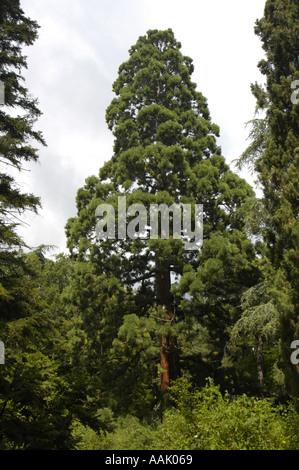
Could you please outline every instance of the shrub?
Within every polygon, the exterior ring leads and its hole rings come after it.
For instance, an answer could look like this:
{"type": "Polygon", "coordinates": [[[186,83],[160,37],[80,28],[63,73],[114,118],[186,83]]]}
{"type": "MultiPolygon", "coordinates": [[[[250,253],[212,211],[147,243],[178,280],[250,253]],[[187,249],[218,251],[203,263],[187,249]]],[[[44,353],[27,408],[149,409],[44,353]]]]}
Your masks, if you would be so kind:
{"type": "Polygon", "coordinates": [[[232,402],[228,394],[222,395],[218,388],[210,378],[207,384],[201,391],[193,389],[181,379],[172,387],[171,394],[177,408],[166,411],[163,422],[155,432],[155,436],[152,442],[152,449],[167,450],[234,450],[269,450],[298,449],[298,417],[291,404],[287,407],[276,407],[269,401],[241,395],[232,402]]]}
{"type": "Polygon", "coordinates": [[[162,422],[154,426],[142,422],[134,416],[117,417],[109,431],[105,433],[101,431],[97,434],[89,428],[78,424],[76,430],[77,448],[93,450],[294,450],[299,448],[299,429],[298,416],[293,405],[283,406],[275,406],[268,400],[263,400],[248,396],[244,394],[232,401],[227,393],[223,395],[211,379],[208,379],[206,386],[200,390],[193,388],[191,384],[179,379],[170,388],[170,399],[174,405],[165,411],[162,422]]]}

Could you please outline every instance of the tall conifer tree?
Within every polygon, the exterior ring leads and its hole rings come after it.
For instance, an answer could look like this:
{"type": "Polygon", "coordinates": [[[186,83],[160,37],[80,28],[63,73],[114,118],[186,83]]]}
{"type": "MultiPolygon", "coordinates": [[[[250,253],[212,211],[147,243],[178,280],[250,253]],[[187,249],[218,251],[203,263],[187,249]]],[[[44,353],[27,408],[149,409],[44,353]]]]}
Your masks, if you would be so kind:
{"type": "Polygon", "coordinates": [[[17,183],[12,175],[11,168],[22,171],[24,163],[30,161],[36,161],[38,157],[37,149],[32,146],[34,141],[40,144],[45,144],[42,134],[34,129],[34,123],[41,113],[37,106],[37,101],[30,96],[24,85],[24,78],[21,74],[23,68],[27,68],[27,59],[22,53],[22,47],[32,45],[37,37],[38,26],[36,22],[25,16],[20,6],[19,0],[2,0],[0,6],[0,79],[4,92],[4,102],[0,107],[0,153],[1,163],[0,186],[1,203],[0,210],[0,241],[2,250],[10,246],[23,244],[16,232],[16,228],[19,223],[19,216],[26,210],[37,210],[40,203],[39,198],[31,194],[23,193],[18,187],[17,183]]]}
{"type": "Polygon", "coordinates": [[[266,56],[257,65],[265,78],[265,85],[252,84],[252,90],[257,102],[258,117],[252,121],[253,126],[251,133],[252,141],[250,147],[245,151],[241,162],[251,161],[263,191],[262,208],[261,232],[268,249],[268,253],[274,273],[271,282],[271,296],[275,301],[279,316],[282,359],[281,364],[286,376],[287,389],[290,394],[298,396],[299,386],[299,366],[290,362],[291,351],[290,344],[299,337],[299,295],[299,270],[299,224],[298,220],[299,142],[299,106],[298,102],[299,76],[299,0],[266,0],[264,16],[256,22],[255,33],[260,39],[266,56]]]}
{"type": "MultiPolygon", "coordinates": [[[[89,269],[82,267],[82,282],[89,270],[88,278],[93,285],[106,279],[114,280],[115,294],[124,303],[116,308],[111,302],[111,318],[104,320],[105,305],[98,305],[98,311],[93,311],[74,293],[82,317],[94,323],[96,317],[103,319],[102,328],[106,322],[116,327],[122,321],[120,312],[134,314],[136,318],[126,316],[122,330],[122,344],[130,344],[129,324],[147,326],[138,319],[148,319],[148,334],[161,332],[160,352],[161,390],[166,390],[169,383],[179,372],[178,352],[180,347],[177,337],[183,325],[188,329],[188,316],[190,312],[189,324],[199,322],[201,306],[205,310],[204,315],[213,317],[210,321],[221,331],[232,319],[232,312],[225,307],[230,303],[237,305],[239,291],[252,284],[250,262],[254,257],[254,248],[241,232],[243,225],[242,203],[254,194],[251,187],[230,170],[217,144],[218,126],[212,123],[206,99],[197,89],[191,78],[194,69],[192,60],[181,53],[181,44],[176,40],[172,30],[163,31],[150,30],[130,49],[128,60],[120,66],[118,77],[112,86],[116,96],[105,113],[107,122],[115,137],[113,157],[100,169],[99,178],[89,177],[84,187],[78,191],[77,200],[78,215],[67,223],[68,246],[77,260],[77,266],[91,265],[89,269]],[[216,289],[211,285],[207,287],[208,279],[200,280],[198,250],[185,250],[183,239],[175,237],[172,224],[167,239],[120,238],[116,230],[115,239],[97,241],[95,231],[97,206],[104,203],[112,204],[116,211],[116,229],[118,224],[118,196],[126,196],[127,206],[136,203],[142,204],[150,214],[150,204],[166,204],[168,208],[173,204],[179,207],[183,204],[203,204],[205,260],[214,257],[213,283],[218,285],[216,289]],[[222,297],[217,306],[207,308],[204,301],[184,310],[185,293],[190,292],[190,280],[193,275],[208,288],[204,296],[210,295],[209,287],[215,297],[221,292],[222,297]],[[183,288],[173,293],[173,282],[176,275],[183,279],[183,288]],[[230,259],[224,280],[217,261],[223,266],[230,259]],[[234,253],[242,262],[239,269],[232,260],[234,253]],[[160,327],[155,330],[152,322],[153,318],[160,327]],[[120,314],[115,321],[116,309],[120,314]]],[[[84,321],[89,334],[97,337],[84,321]]],[[[125,222],[129,223],[136,214],[131,214],[125,222]]],[[[156,349],[151,352],[153,363],[156,349]]],[[[206,321],[205,328],[212,326],[206,321]]]]}

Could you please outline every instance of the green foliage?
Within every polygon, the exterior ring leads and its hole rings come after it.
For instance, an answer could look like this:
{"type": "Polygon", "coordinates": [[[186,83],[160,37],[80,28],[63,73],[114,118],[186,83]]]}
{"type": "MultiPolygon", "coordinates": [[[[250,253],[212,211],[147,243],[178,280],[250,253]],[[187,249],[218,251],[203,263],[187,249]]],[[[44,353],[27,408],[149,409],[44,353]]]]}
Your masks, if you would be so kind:
{"type": "Polygon", "coordinates": [[[1,366],[0,391],[0,406],[1,424],[0,443],[1,449],[65,449],[72,447],[72,441],[70,428],[72,420],[73,407],[67,405],[71,403],[70,394],[75,388],[67,367],[68,348],[66,342],[67,321],[62,318],[63,308],[58,296],[67,282],[66,270],[70,271],[70,265],[63,256],[58,257],[57,263],[44,257],[42,249],[35,253],[25,254],[19,253],[17,266],[12,265],[10,273],[6,272],[6,279],[11,280],[8,284],[9,299],[5,298],[1,299],[0,336],[5,345],[5,365],[1,366]]]}
{"type": "Polygon", "coordinates": [[[265,292],[266,288],[265,283],[261,283],[247,290],[244,294],[242,300],[242,307],[243,313],[240,319],[233,326],[230,337],[231,341],[235,341],[239,335],[249,336],[252,335],[257,338],[261,336],[273,341],[277,337],[278,323],[278,313],[275,308],[273,300],[267,296],[265,292]]]}
{"type": "Polygon", "coordinates": [[[128,415],[124,417],[119,417],[115,422],[113,431],[112,431],[101,437],[100,446],[96,449],[107,450],[137,450],[150,448],[152,443],[152,428],[147,424],[142,422],[134,416],[128,415]]]}
{"type": "Polygon", "coordinates": [[[101,449],[101,437],[93,429],[88,426],[84,426],[80,421],[73,423],[73,436],[75,443],[75,450],[97,450],[101,449]]]}
{"type": "Polygon", "coordinates": [[[6,360],[9,364],[9,371],[4,374],[1,379],[1,387],[2,391],[0,400],[1,412],[1,449],[28,450],[67,449],[72,446],[71,433],[66,429],[70,426],[71,418],[70,412],[66,407],[66,397],[68,385],[59,373],[58,364],[41,352],[25,352],[13,355],[9,350],[6,360]]]}
{"type": "MultiPolygon", "coordinates": [[[[0,242],[2,249],[14,245],[23,245],[22,241],[15,230],[19,224],[19,217],[26,210],[37,211],[40,204],[39,198],[31,194],[22,193],[11,173],[11,167],[21,171],[25,162],[38,160],[37,149],[32,146],[33,141],[45,145],[42,134],[34,129],[34,123],[41,114],[37,106],[37,101],[31,97],[22,83],[24,79],[20,73],[22,69],[27,67],[26,57],[22,53],[22,47],[31,45],[36,41],[38,26],[36,22],[25,17],[18,0],[2,0],[0,7],[0,49],[1,53],[0,70],[0,79],[5,85],[5,105],[0,107],[0,155],[1,163],[0,186],[0,242]]],[[[6,253],[0,253],[0,262],[6,258],[6,253]]]]}
{"type": "Polygon", "coordinates": [[[191,385],[184,383],[182,379],[171,387],[173,397],[177,408],[168,411],[165,415],[163,422],[156,432],[154,448],[158,449],[197,450],[265,450],[298,449],[298,425],[295,413],[291,406],[284,410],[274,407],[268,400],[260,400],[243,395],[232,401],[227,393],[222,395],[218,387],[210,379],[205,387],[201,390],[192,389],[191,385]]]}
{"type": "MultiPolygon", "coordinates": [[[[280,351],[278,335],[279,320],[277,311],[274,306],[274,301],[271,299],[264,302],[260,300],[256,305],[252,305],[246,308],[243,306],[243,312],[240,318],[232,327],[230,331],[230,339],[227,345],[227,353],[223,362],[229,368],[234,364],[235,377],[236,377],[235,383],[237,390],[250,391],[258,395],[277,396],[283,396],[284,392],[284,374],[278,369],[280,360],[280,351]]],[[[247,291],[248,297],[254,295],[253,290],[261,290],[262,285],[257,285],[247,291]]]]}
{"type": "Polygon", "coordinates": [[[298,168],[299,128],[299,106],[291,99],[293,82],[299,78],[298,54],[299,45],[298,22],[298,0],[267,0],[265,4],[264,16],[256,21],[255,32],[260,39],[266,56],[257,64],[265,79],[265,85],[252,84],[252,92],[256,99],[256,111],[263,116],[252,121],[252,130],[250,134],[251,143],[239,161],[239,165],[249,162],[256,174],[259,183],[263,191],[263,197],[255,214],[248,221],[253,233],[261,235],[267,247],[267,256],[274,270],[266,279],[272,286],[271,296],[278,314],[281,355],[280,361],[285,374],[288,393],[298,397],[299,383],[299,367],[290,363],[290,344],[299,335],[298,310],[299,301],[298,250],[298,183],[299,179],[298,168]]]}
{"type": "Polygon", "coordinates": [[[130,415],[116,419],[113,424],[113,428],[107,433],[97,433],[86,427],[78,426],[75,431],[78,442],[77,449],[108,450],[298,450],[299,446],[298,437],[298,424],[297,415],[292,404],[275,407],[270,401],[251,398],[243,394],[232,401],[227,393],[221,394],[218,386],[215,385],[212,379],[207,380],[207,384],[199,391],[183,378],[173,383],[170,389],[171,396],[174,406],[165,412],[162,422],[150,425],[130,415]]]}
{"type": "MultiPolygon", "coordinates": [[[[12,177],[3,171],[0,177],[0,338],[5,344],[5,362],[0,374],[0,448],[23,450],[69,449],[88,450],[259,450],[298,449],[298,415],[295,410],[296,400],[282,405],[274,404],[298,395],[298,368],[290,363],[290,343],[298,334],[298,233],[297,208],[298,106],[290,103],[290,82],[298,77],[298,9],[295,1],[267,0],[264,17],[256,23],[256,32],[263,42],[266,57],[258,65],[267,80],[265,87],[253,85],[252,90],[257,99],[257,110],[265,114],[252,121],[251,144],[238,164],[251,163],[264,190],[264,198],[257,200],[250,186],[230,170],[217,144],[219,129],[211,120],[206,99],[192,81],[193,61],[181,53],[181,46],[170,29],[164,31],[150,30],[131,47],[128,60],[119,66],[119,74],[113,85],[115,96],[106,112],[107,125],[115,136],[113,157],[76,193],[77,215],[66,223],[66,232],[71,256],[59,255],[54,259],[46,258],[46,246],[26,254],[11,247],[23,244],[16,232],[18,220],[14,219],[26,209],[37,210],[39,202],[35,195],[21,193],[12,177]],[[115,208],[116,238],[120,214],[118,208],[118,196],[126,196],[126,210],[130,204],[143,204],[149,213],[150,204],[203,204],[203,244],[201,250],[185,251],[182,241],[175,238],[172,215],[168,239],[95,239],[96,208],[105,202],[115,208]]],[[[20,70],[27,65],[20,46],[32,44],[36,38],[38,25],[24,16],[17,0],[3,0],[0,5],[0,78],[6,85],[6,104],[0,111],[0,142],[1,164],[21,170],[24,162],[37,160],[37,151],[28,144],[32,139],[43,145],[42,135],[31,127],[40,113],[21,81],[20,70]],[[12,117],[9,112],[13,106],[24,114],[12,117]]],[[[134,223],[135,213],[127,213],[126,224],[134,223]]]]}
{"type": "MultiPolygon", "coordinates": [[[[259,270],[253,263],[256,254],[254,245],[242,232],[246,214],[243,205],[248,197],[255,197],[251,187],[229,169],[216,142],[220,130],[211,120],[206,100],[192,81],[193,61],[181,53],[181,45],[175,38],[172,30],[150,30],[131,47],[128,60],[119,66],[119,75],[112,86],[116,96],[106,110],[107,125],[115,136],[113,157],[99,170],[99,177],[91,176],[77,194],[77,216],[69,220],[66,226],[68,244],[75,262],[75,275],[68,290],[70,310],[77,319],[73,344],[77,362],[84,366],[92,377],[96,377],[102,392],[101,399],[114,410],[139,416],[150,416],[153,404],[161,398],[157,388],[157,371],[169,371],[172,379],[177,375],[180,367],[202,380],[208,370],[212,375],[222,358],[230,326],[240,314],[240,294],[259,280],[259,270]],[[118,196],[126,196],[126,210],[132,204],[143,204],[149,215],[151,204],[177,205],[202,203],[204,214],[204,239],[202,252],[185,250],[182,241],[174,238],[173,225],[170,221],[169,238],[143,239],[118,238],[118,196]],[[97,206],[104,203],[111,204],[115,210],[115,239],[97,240],[95,234],[97,206]],[[125,400],[119,391],[125,388],[128,392],[125,400]],[[165,338],[166,349],[161,348],[161,338],[165,338]],[[198,347],[201,338],[206,342],[198,347]]],[[[134,214],[126,214],[126,225],[130,223],[134,214]]]]}

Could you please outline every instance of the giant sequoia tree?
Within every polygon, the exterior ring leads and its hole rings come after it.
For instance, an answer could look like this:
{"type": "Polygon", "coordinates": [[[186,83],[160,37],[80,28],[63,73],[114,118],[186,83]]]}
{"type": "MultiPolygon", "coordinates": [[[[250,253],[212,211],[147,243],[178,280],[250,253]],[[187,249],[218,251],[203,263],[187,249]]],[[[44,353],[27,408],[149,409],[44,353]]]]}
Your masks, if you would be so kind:
{"type": "MultiPolygon", "coordinates": [[[[165,31],[151,30],[129,50],[129,59],[120,66],[118,77],[112,86],[116,96],[106,111],[107,124],[115,136],[113,157],[100,169],[99,176],[88,178],[84,187],[78,190],[77,201],[78,216],[67,222],[68,245],[76,261],[75,267],[78,273],[71,290],[72,305],[81,329],[80,358],[86,358],[86,366],[100,379],[102,390],[109,381],[110,392],[118,381],[128,390],[127,404],[132,391],[145,404],[148,390],[154,381],[155,363],[159,365],[162,392],[167,388],[170,380],[178,375],[180,365],[196,375],[202,363],[202,355],[221,358],[226,339],[226,328],[238,315],[239,296],[242,290],[256,281],[256,273],[251,262],[255,255],[253,246],[242,233],[244,214],[242,203],[254,194],[249,185],[230,170],[216,141],[220,129],[211,121],[206,99],[197,89],[191,78],[193,67],[192,60],[181,53],[181,46],[170,29],[165,31]],[[163,227],[157,239],[137,237],[132,239],[118,232],[120,213],[118,203],[118,196],[125,196],[127,205],[142,204],[150,215],[151,204],[180,207],[189,203],[193,216],[195,204],[203,204],[203,251],[185,249],[182,228],[177,238],[173,213],[170,223],[169,237],[163,237],[163,227]],[[97,240],[95,229],[97,221],[96,208],[105,202],[112,205],[116,214],[114,239],[97,240]]],[[[126,224],[133,223],[138,227],[135,217],[139,208],[135,205],[136,213],[127,213],[126,224]]]]}

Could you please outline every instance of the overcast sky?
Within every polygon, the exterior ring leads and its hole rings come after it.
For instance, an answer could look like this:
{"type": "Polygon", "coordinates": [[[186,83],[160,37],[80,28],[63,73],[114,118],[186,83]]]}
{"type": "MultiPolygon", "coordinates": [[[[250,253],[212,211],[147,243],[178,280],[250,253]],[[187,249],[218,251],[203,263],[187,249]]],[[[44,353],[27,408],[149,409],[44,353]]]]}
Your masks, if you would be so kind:
{"type": "MultiPolygon", "coordinates": [[[[250,83],[264,81],[256,65],[263,55],[260,41],[254,33],[255,20],[263,16],[265,0],[252,0],[248,2],[237,0],[58,0],[20,0],[25,15],[37,21],[40,27],[38,40],[23,52],[27,55],[28,69],[23,72],[29,92],[39,100],[39,107],[43,114],[36,126],[43,134],[48,146],[39,150],[39,163],[30,164],[29,171],[18,175],[18,180],[28,192],[32,192],[41,198],[42,206],[38,216],[27,215],[26,220],[29,225],[18,231],[32,248],[42,244],[57,245],[56,253],[66,251],[65,225],[69,217],[76,215],[75,199],[77,191],[89,175],[98,174],[99,167],[112,156],[113,137],[105,122],[105,110],[113,98],[112,85],[117,76],[119,65],[128,59],[128,49],[150,29],[172,29],[176,38],[182,45],[182,53],[192,57],[195,69],[192,79],[208,101],[212,121],[220,126],[220,137],[218,142],[228,163],[239,157],[246,147],[248,132],[244,124],[254,116],[255,101],[250,90],[250,83]]],[[[254,180],[249,174],[241,173],[252,185],[254,180]]]]}

